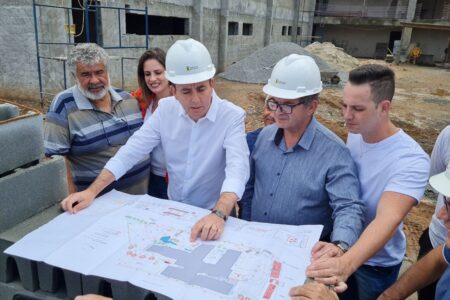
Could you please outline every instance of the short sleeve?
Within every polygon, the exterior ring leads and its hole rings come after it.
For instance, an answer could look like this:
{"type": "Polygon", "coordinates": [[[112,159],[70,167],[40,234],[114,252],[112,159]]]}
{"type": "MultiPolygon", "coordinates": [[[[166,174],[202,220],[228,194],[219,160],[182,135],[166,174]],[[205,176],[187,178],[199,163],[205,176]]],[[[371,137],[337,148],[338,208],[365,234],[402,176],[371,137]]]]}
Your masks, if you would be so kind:
{"type": "Polygon", "coordinates": [[[391,177],[385,189],[385,191],[397,192],[414,198],[419,202],[423,196],[425,188],[427,185],[429,175],[430,163],[428,156],[422,151],[413,151],[397,162],[396,171],[391,177]]]}
{"type": "Polygon", "coordinates": [[[45,154],[46,156],[59,155],[67,155],[70,151],[71,145],[71,141],[68,122],[68,117],[67,112],[65,107],[60,105],[61,106],[51,107],[46,115],[46,119],[44,133],[44,142],[45,154]]]}

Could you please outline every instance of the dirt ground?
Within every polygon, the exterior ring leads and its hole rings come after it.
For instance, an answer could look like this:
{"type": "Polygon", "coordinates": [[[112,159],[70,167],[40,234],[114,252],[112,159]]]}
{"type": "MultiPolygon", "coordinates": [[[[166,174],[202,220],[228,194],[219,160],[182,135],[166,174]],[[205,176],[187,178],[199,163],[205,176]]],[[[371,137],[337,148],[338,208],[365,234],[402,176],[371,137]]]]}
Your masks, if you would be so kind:
{"type": "MultiPolygon", "coordinates": [[[[393,105],[392,120],[420,143],[427,153],[431,153],[435,141],[438,134],[446,125],[450,124],[450,70],[412,65],[390,65],[395,71],[397,78],[397,86],[393,105]]],[[[241,83],[228,81],[217,77],[216,84],[216,91],[223,98],[227,99],[244,108],[247,112],[246,127],[247,131],[253,130],[263,125],[261,118],[264,102],[264,95],[262,91],[262,85],[241,83]]],[[[426,199],[409,214],[405,222],[405,228],[408,244],[407,253],[408,259],[414,261],[417,255],[418,249],[417,241],[421,233],[428,225],[434,209],[434,196],[432,192],[427,192],[426,199]]],[[[340,103],[342,88],[342,84],[325,88],[320,97],[321,101],[316,117],[345,141],[347,132],[340,114],[340,103]]],[[[42,110],[38,99],[23,101],[15,99],[5,99],[44,111],[48,108],[48,101],[42,110]]],[[[361,63],[375,62],[385,64],[381,61],[366,60],[361,63]]]]}

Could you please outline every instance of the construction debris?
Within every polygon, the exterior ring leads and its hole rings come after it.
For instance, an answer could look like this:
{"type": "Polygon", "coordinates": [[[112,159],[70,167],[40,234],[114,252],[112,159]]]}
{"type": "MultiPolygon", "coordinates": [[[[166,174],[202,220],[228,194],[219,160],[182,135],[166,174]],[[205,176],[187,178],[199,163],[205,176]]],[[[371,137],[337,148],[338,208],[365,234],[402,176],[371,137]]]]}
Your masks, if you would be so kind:
{"type": "Polygon", "coordinates": [[[339,71],[343,72],[343,71],[347,72],[359,66],[360,64],[358,60],[350,55],[344,52],[342,48],[337,47],[333,44],[329,42],[319,43],[321,42],[315,42],[305,47],[305,49],[311,53],[318,56],[329,64],[333,68],[339,71]]]}
{"type": "Polygon", "coordinates": [[[228,67],[227,70],[219,75],[221,77],[233,81],[237,81],[247,83],[253,83],[262,84],[267,83],[273,68],[280,59],[291,54],[307,55],[313,57],[319,67],[321,73],[322,81],[326,83],[339,83],[338,71],[333,68],[326,62],[319,57],[307,51],[295,43],[284,42],[282,43],[275,43],[256,51],[250,55],[243,59],[228,67]]]}

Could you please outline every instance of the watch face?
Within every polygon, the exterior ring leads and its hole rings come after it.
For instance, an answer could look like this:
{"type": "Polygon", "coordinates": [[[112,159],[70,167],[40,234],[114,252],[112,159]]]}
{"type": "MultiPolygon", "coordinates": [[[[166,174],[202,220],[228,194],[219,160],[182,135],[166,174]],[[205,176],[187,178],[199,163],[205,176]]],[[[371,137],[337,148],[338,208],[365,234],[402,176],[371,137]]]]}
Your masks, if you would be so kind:
{"type": "Polygon", "coordinates": [[[225,220],[225,222],[227,218],[224,212],[220,210],[213,210],[212,213],[225,220]]]}

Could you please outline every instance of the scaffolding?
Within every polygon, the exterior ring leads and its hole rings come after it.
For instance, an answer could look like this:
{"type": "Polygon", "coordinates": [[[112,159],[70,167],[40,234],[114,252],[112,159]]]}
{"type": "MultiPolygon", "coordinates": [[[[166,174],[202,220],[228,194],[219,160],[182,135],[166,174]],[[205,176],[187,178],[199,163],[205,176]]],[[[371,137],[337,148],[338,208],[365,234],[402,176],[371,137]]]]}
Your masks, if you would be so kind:
{"type": "MultiPolygon", "coordinates": [[[[149,49],[148,18],[148,7],[146,3],[144,8],[117,7],[95,4],[91,3],[98,1],[86,0],[82,0],[83,4],[82,6],[79,0],[80,7],[72,7],[42,4],[37,3],[37,0],[33,0],[33,7],[34,27],[36,50],[37,67],[39,86],[39,95],[41,108],[44,108],[44,95],[56,95],[52,93],[45,93],[42,81],[41,60],[50,60],[57,61],[62,63],[64,88],[67,89],[66,61],[68,57],[60,56],[45,56],[41,55],[41,45],[52,46],[58,45],[61,46],[75,46],[78,42],[83,42],[87,43],[94,42],[105,49],[149,49]],[[38,20],[38,11],[42,8],[49,8],[60,9],[64,11],[67,19],[66,25],[67,37],[67,42],[46,42],[40,41],[40,28],[41,24],[38,20]],[[145,45],[134,45],[136,46],[123,45],[122,38],[122,30],[121,11],[130,12],[136,12],[145,14],[145,45]],[[116,10],[118,19],[118,34],[119,36],[117,45],[104,45],[101,38],[100,25],[101,11],[107,9],[116,10]],[[74,24],[71,20],[72,11],[81,11],[83,15],[82,28],[79,34],[80,36],[83,32],[86,40],[75,42],[75,31],[74,24]],[[94,13],[95,17],[95,41],[91,39],[92,33],[90,27],[89,13],[94,13]]],[[[122,89],[124,85],[124,60],[134,60],[139,58],[120,56],[121,66],[121,77],[122,89]]]]}

